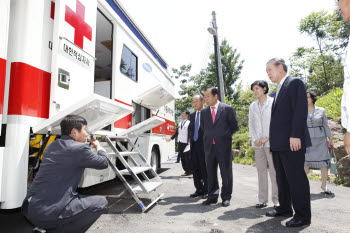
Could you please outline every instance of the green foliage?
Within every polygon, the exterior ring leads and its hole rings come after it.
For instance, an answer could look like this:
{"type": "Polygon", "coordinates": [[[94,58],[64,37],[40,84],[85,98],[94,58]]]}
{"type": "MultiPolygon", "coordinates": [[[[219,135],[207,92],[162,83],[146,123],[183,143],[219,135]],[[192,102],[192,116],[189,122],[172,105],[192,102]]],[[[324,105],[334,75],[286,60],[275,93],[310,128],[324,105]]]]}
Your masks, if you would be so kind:
{"type": "MultiPolygon", "coordinates": [[[[328,182],[337,184],[338,185],[343,186],[350,187],[350,180],[344,179],[342,179],[337,176],[334,178],[335,177],[330,178],[330,177],[327,178],[328,182]]],[[[321,175],[320,174],[310,173],[307,175],[310,180],[312,180],[321,181],[322,179],[321,175]]]]}
{"type": "Polygon", "coordinates": [[[337,176],[334,180],[334,183],[339,184],[337,185],[343,186],[350,187],[350,180],[346,179],[342,179],[337,176]]]}
{"type": "MultiPolygon", "coordinates": [[[[221,43],[220,48],[222,68],[224,84],[224,88],[226,98],[230,101],[237,100],[239,93],[233,89],[233,85],[238,79],[241,73],[243,66],[244,60],[240,60],[240,54],[236,51],[238,50],[231,47],[225,38],[221,43]]],[[[212,86],[216,86],[217,81],[216,70],[215,56],[213,53],[210,57],[210,62],[207,69],[208,75],[206,80],[204,80],[203,85],[205,87],[212,86]]]]}
{"type": "Polygon", "coordinates": [[[331,54],[320,54],[316,48],[311,48],[299,47],[290,59],[291,65],[291,75],[302,79],[306,85],[307,89],[312,90],[317,94],[320,95],[334,88],[342,86],[344,79],[343,66],[341,62],[341,58],[335,56],[331,54]]]}
{"type": "Polygon", "coordinates": [[[238,156],[234,158],[234,163],[237,163],[251,165],[255,164],[254,157],[254,149],[251,145],[251,139],[249,138],[249,134],[250,133],[247,132],[243,133],[236,133],[233,138],[233,149],[237,149],[240,151],[239,152],[238,156]]]}
{"type": "Polygon", "coordinates": [[[237,100],[233,101],[228,101],[228,104],[232,105],[234,108],[236,112],[236,116],[238,120],[239,126],[241,131],[239,132],[247,132],[248,130],[249,111],[249,107],[252,102],[256,100],[254,96],[252,90],[251,92],[249,85],[244,91],[241,85],[240,84],[237,88],[239,94],[237,100]]]}
{"type": "Polygon", "coordinates": [[[312,38],[315,42],[316,47],[312,47],[308,48],[304,47],[299,47],[295,53],[290,58],[291,67],[290,75],[303,79],[308,89],[315,91],[319,96],[334,88],[342,86],[344,78],[343,67],[341,58],[349,41],[350,29],[350,24],[342,21],[340,16],[336,12],[328,13],[324,11],[319,12],[314,12],[301,20],[298,29],[301,34],[305,34],[312,38]]]}
{"type": "Polygon", "coordinates": [[[341,88],[336,88],[332,90],[327,94],[321,97],[319,97],[315,104],[316,106],[324,108],[326,112],[327,117],[332,118],[336,118],[341,116],[341,102],[343,91],[343,89],[341,88]]]}
{"type": "MultiPolygon", "coordinates": [[[[210,62],[208,65],[208,67],[200,71],[199,74],[191,76],[189,74],[191,70],[191,65],[184,65],[177,69],[173,68],[172,70],[173,74],[172,76],[177,79],[181,79],[180,89],[179,93],[182,98],[175,100],[175,106],[176,110],[180,111],[184,109],[192,109],[192,96],[196,94],[203,94],[205,88],[212,86],[217,86],[217,82],[215,64],[215,55],[211,53],[210,58],[210,62]]],[[[227,100],[232,101],[236,100],[239,94],[238,91],[234,91],[233,86],[238,79],[240,74],[243,67],[244,60],[240,60],[240,55],[237,51],[237,49],[233,49],[226,40],[222,40],[220,48],[224,82],[225,90],[225,95],[227,100]]],[[[178,111],[176,117],[178,117],[180,113],[178,111]]]]}
{"type": "MultiPolygon", "coordinates": [[[[182,78],[181,82],[182,84],[180,85],[184,85],[189,77],[190,76],[189,73],[191,71],[192,65],[190,64],[186,65],[183,65],[177,69],[176,68],[172,68],[172,77],[174,77],[176,79],[180,79],[182,78]]],[[[193,95],[187,95],[183,97],[183,98],[175,100],[175,119],[179,119],[177,118],[181,115],[181,111],[192,107],[191,103],[191,96],[193,95]]]]}
{"type": "Polygon", "coordinates": [[[307,175],[308,179],[312,180],[321,181],[322,179],[321,175],[317,174],[310,173],[307,175]]]}

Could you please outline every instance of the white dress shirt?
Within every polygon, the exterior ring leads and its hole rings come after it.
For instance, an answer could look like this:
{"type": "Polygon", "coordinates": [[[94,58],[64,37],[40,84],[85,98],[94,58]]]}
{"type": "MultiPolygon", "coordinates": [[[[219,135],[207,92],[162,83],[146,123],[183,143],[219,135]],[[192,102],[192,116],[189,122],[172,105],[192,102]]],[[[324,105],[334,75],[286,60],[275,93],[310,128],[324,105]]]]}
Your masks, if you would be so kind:
{"type": "Polygon", "coordinates": [[[344,67],[344,78],[343,93],[341,105],[341,118],[342,126],[347,129],[347,132],[350,132],[350,46],[349,44],[348,49],[346,56],[346,59],[344,67]]]}
{"type": "Polygon", "coordinates": [[[252,138],[252,146],[255,148],[270,147],[270,144],[268,140],[266,143],[259,147],[255,146],[255,141],[261,139],[265,139],[263,138],[269,137],[269,130],[270,126],[271,112],[273,100],[274,99],[268,96],[267,97],[267,98],[264,102],[259,108],[259,104],[260,106],[259,100],[254,101],[249,107],[249,134],[252,138]]]}
{"type": "Polygon", "coordinates": [[[218,108],[220,101],[216,101],[218,102],[214,105],[216,106],[209,106],[211,111],[211,115],[212,113],[212,109],[213,111],[212,107],[215,107],[214,112],[215,110],[215,116],[216,116],[218,108]]]}
{"type": "Polygon", "coordinates": [[[289,75],[288,72],[285,77],[279,82],[281,83],[279,83],[282,88],[282,86],[285,80],[289,75]]]}

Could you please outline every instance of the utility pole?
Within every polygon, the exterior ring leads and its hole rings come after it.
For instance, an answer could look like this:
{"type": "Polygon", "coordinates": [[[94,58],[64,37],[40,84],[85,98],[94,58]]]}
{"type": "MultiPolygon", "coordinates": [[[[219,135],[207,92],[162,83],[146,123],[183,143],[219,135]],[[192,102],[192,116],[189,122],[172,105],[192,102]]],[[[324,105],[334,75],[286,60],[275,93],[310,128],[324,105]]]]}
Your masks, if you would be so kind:
{"type": "Polygon", "coordinates": [[[219,100],[223,103],[225,103],[224,81],[223,79],[222,66],[221,61],[220,46],[218,36],[218,30],[216,22],[216,14],[214,10],[212,13],[213,21],[212,19],[212,24],[213,28],[208,28],[209,33],[213,35],[214,39],[214,48],[215,54],[216,70],[217,78],[218,94],[219,100]]]}

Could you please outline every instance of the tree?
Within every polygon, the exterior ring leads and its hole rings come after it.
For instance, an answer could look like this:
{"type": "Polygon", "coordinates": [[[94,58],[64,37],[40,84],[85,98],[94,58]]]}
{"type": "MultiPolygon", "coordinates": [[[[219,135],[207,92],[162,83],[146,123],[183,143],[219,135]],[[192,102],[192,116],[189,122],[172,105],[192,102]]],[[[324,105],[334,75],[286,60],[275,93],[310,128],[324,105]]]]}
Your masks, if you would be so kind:
{"type": "Polygon", "coordinates": [[[193,87],[186,87],[185,83],[186,84],[190,78],[190,72],[192,67],[191,63],[187,65],[183,65],[178,68],[172,68],[172,77],[176,79],[181,79],[181,84],[180,86],[181,90],[179,94],[184,97],[175,100],[175,116],[176,120],[181,114],[181,110],[182,111],[186,109],[191,108],[191,100],[192,92],[193,87]]]}
{"type": "Polygon", "coordinates": [[[341,63],[341,57],[349,41],[350,29],[349,24],[343,22],[340,17],[336,12],[329,14],[324,11],[314,12],[301,20],[298,29],[301,34],[305,34],[312,38],[316,43],[317,46],[309,48],[305,47],[299,47],[295,53],[290,57],[291,67],[291,75],[302,78],[309,89],[313,89],[319,95],[323,94],[334,88],[342,85],[343,81],[343,67],[341,63]]]}
{"type": "Polygon", "coordinates": [[[248,131],[249,111],[249,107],[252,102],[256,100],[251,89],[250,90],[250,85],[245,88],[242,87],[242,85],[238,85],[237,89],[238,97],[235,101],[228,101],[228,105],[229,104],[233,106],[236,112],[236,117],[238,120],[240,131],[240,132],[244,132],[248,131]]]}
{"type": "MultiPolygon", "coordinates": [[[[225,97],[230,101],[237,99],[239,94],[238,92],[234,90],[234,85],[239,78],[244,64],[244,60],[240,60],[240,54],[236,51],[238,50],[231,47],[225,38],[221,43],[220,47],[221,59],[225,92],[225,97]]],[[[217,86],[215,54],[211,54],[210,59],[210,63],[208,64],[207,71],[208,72],[206,82],[203,84],[206,86],[217,86]]]]}
{"type": "MultiPolygon", "coordinates": [[[[203,94],[205,89],[212,86],[217,86],[217,82],[215,66],[215,57],[214,53],[210,55],[210,61],[207,67],[203,69],[197,74],[192,76],[189,74],[191,70],[192,66],[190,65],[182,65],[181,67],[172,69],[172,76],[176,79],[180,79],[180,89],[179,93],[181,98],[175,100],[176,118],[180,115],[182,110],[192,108],[192,97],[196,94],[203,94]]],[[[239,78],[241,71],[243,67],[244,60],[240,60],[240,55],[237,51],[237,49],[233,49],[226,40],[223,40],[220,47],[224,81],[225,89],[225,97],[229,102],[233,102],[239,98],[239,91],[234,90],[234,85],[239,78]]]]}

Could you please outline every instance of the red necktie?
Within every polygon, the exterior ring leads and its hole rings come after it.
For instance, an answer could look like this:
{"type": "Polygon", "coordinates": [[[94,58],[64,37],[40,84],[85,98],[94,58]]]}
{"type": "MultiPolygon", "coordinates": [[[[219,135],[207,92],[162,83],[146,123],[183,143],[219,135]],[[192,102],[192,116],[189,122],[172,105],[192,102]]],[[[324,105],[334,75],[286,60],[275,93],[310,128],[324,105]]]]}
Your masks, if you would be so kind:
{"type": "MultiPolygon", "coordinates": [[[[215,112],[215,107],[211,107],[212,109],[212,117],[213,123],[214,125],[216,115],[215,112]]],[[[213,137],[213,144],[215,144],[215,141],[213,137]]]]}

